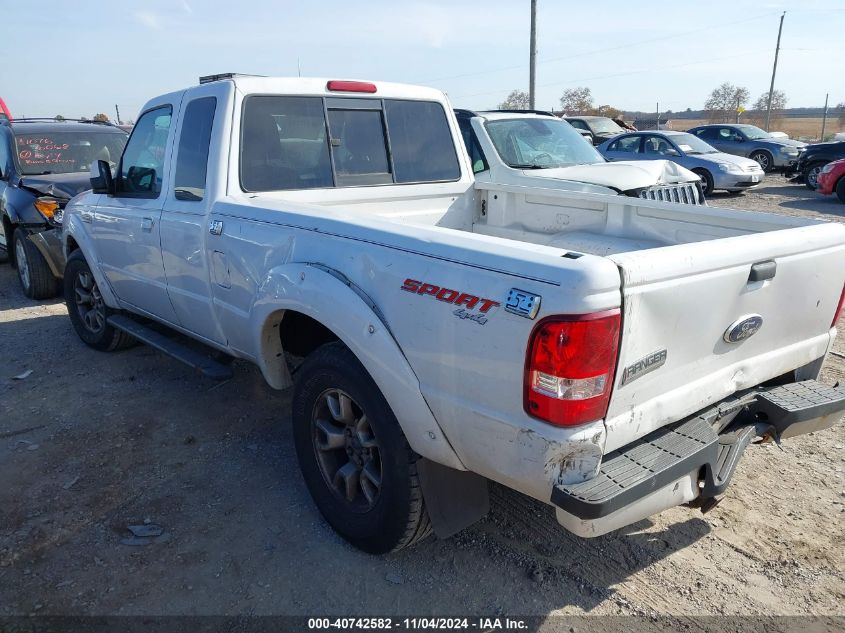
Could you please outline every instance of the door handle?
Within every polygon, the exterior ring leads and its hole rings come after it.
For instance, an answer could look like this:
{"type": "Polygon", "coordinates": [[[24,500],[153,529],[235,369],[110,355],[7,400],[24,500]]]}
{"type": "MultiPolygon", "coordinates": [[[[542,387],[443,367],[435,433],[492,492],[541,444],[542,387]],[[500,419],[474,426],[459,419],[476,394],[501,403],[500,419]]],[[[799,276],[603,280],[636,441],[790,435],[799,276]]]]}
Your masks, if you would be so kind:
{"type": "Polygon", "coordinates": [[[154,222],[152,218],[147,217],[142,219],[142,230],[145,232],[151,232],[154,224],[154,222]]]}
{"type": "Polygon", "coordinates": [[[209,233],[212,235],[218,236],[222,234],[223,230],[223,222],[220,220],[213,220],[209,222],[209,233]]]}

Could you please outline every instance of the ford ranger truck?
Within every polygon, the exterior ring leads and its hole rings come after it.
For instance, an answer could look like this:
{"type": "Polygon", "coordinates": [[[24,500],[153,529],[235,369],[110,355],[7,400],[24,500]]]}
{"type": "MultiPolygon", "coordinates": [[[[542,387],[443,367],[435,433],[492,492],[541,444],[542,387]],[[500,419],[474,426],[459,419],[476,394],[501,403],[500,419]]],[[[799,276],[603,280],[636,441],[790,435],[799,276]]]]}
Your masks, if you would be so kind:
{"type": "Polygon", "coordinates": [[[139,339],[215,378],[229,373],[221,355],[254,362],[273,389],[293,388],[290,423],[304,481],[324,518],[357,548],[376,553],[397,550],[434,533],[445,538],[486,515],[490,479],[555,507],[560,524],[582,537],[600,535],[681,503],[710,508],[724,492],[747,444],[758,437],[778,441],[831,426],[845,413],[845,390],[815,380],[833,341],[845,283],[845,226],[798,218],[534,186],[476,181],[449,101],[435,89],[381,82],[218,75],[146,103],[115,171],[99,162],[89,190],[67,204],[62,236],[68,262],[63,285],[72,325],[85,344],[111,352],[139,339]],[[185,336],[202,343],[218,358],[185,344],[185,336]]]}

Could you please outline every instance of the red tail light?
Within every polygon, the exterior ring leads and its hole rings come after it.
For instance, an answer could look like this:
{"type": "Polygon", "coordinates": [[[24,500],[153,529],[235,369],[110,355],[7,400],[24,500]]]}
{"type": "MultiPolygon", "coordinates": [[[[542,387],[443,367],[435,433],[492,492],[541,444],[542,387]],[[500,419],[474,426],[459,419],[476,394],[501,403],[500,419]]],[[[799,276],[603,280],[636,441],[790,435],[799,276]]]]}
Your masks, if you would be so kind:
{"type": "Polygon", "coordinates": [[[831,324],[831,328],[835,326],[842,312],[845,305],[845,286],[843,286],[842,294],[841,295],[835,312],[831,324]]]}
{"type": "Polygon", "coordinates": [[[373,93],[377,91],[375,84],[366,82],[338,80],[329,80],[326,86],[327,90],[332,91],[350,92],[373,93]]]}
{"type": "Polygon", "coordinates": [[[606,414],[613,382],[617,358],[621,317],[619,309],[586,315],[548,317],[536,325],[529,342],[524,379],[524,409],[530,415],[557,426],[574,426],[603,418],[606,414]]]}

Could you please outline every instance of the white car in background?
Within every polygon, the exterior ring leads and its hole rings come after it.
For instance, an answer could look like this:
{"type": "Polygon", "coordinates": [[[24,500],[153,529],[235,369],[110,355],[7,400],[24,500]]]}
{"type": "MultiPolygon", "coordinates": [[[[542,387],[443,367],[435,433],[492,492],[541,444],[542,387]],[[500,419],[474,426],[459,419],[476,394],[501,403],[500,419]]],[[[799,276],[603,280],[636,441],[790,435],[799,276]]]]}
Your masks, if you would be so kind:
{"type": "Polygon", "coordinates": [[[668,160],[608,162],[571,124],[549,113],[537,111],[495,111],[475,112],[467,110],[455,110],[466,149],[470,155],[476,180],[490,183],[552,188],[575,192],[620,195],[687,204],[705,204],[700,176],[668,160]]]}

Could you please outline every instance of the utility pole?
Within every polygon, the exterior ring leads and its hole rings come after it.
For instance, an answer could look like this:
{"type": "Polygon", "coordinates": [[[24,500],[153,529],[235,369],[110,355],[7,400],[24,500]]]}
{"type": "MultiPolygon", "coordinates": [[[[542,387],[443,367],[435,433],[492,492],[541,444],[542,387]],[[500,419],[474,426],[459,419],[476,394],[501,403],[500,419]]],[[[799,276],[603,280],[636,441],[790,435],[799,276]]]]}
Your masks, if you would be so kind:
{"type": "Polygon", "coordinates": [[[657,130],[661,129],[659,128],[660,122],[659,123],[660,115],[659,102],[656,102],[656,116],[655,129],[657,130]]]}
{"type": "Polygon", "coordinates": [[[530,67],[529,74],[529,109],[535,109],[535,98],[536,58],[536,12],[537,0],[531,0],[530,31],[530,56],[529,63],[530,67]]]}
{"type": "Polygon", "coordinates": [[[825,104],[824,108],[822,125],[821,132],[821,142],[824,142],[824,138],[826,125],[826,120],[828,113],[828,108],[829,92],[826,96],[825,104]]]}
{"type": "Polygon", "coordinates": [[[119,126],[121,123],[121,122],[118,105],[116,104],[115,103],[115,107],[117,123],[119,126]]]}
{"type": "Polygon", "coordinates": [[[298,77],[301,77],[301,68],[300,59],[298,56],[297,60],[298,72],[298,77]]]}
{"type": "Polygon", "coordinates": [[[780,22],[777,41],[770,87],[768,98],[765,128],[767,132],[769,131],[772,102],[775,79],[780,45],[783,23],[786,12],[784,12],[780,18],[780,22]]]}

